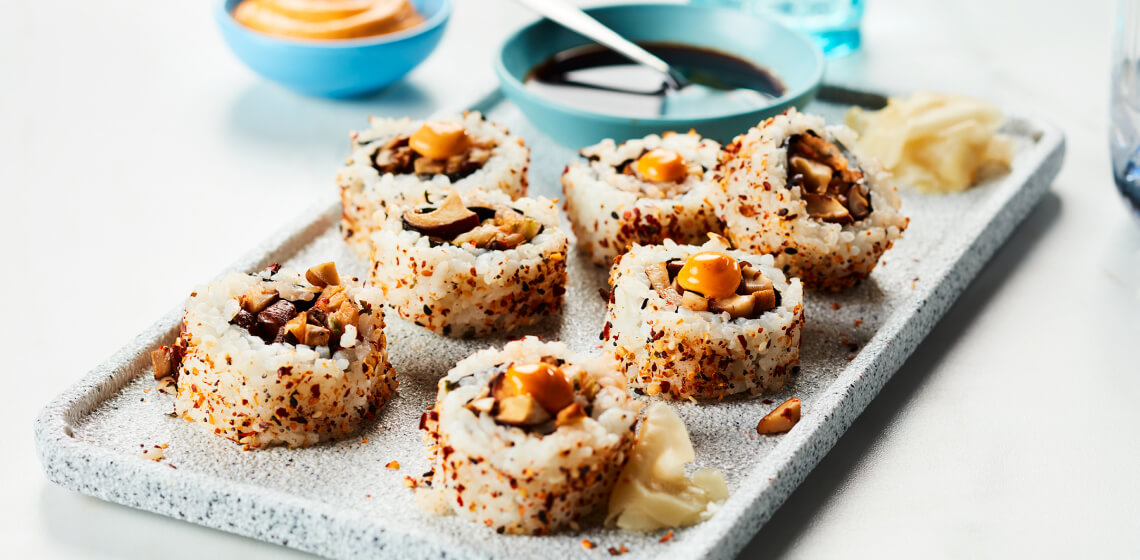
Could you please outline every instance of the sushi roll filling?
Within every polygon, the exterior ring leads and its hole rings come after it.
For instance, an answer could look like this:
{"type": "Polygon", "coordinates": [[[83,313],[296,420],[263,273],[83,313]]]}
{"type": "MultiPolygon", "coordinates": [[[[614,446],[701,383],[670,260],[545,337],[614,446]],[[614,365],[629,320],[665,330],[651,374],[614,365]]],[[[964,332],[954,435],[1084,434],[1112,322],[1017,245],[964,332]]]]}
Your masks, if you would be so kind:
{"type": "Polygon", "coordinates": [[[437,207],[424,207],[406,210],[402,216],[403,228],[427,236],[433,245],[449,244],[456,246],[470,244],[477,249],[496,250],[509,250],[528,242],[541,233],[545,227],[539,222],[526,216],[520,211],[505,205],[496,205],[492,207],[466,207],[457,193],[453,192],[437,207]]]}
{"type": "Polygon", "coordinates": [[[673,259],[646,267],[646,274],[655,292],[669,304],[700,312],[727,313],[733,318],[755,318],[780,306],[781,294],[761,272],[746,261],[738,261],[726,254],[718,252],[703,252],[690,256],[687,260],[673,259]]]}
{"type": "Polygon", "coordinates": [[[305,345],[315,347],[326,346],[332,354],[342,347],[354,345],[360,334],[357,328],[360,315],[372,312],[368,305],[359,306],[347,297],[334,264],[330,262],[310,268],[306,273],[306,278],[313,286],[293,284],[288,294],[282,293],[279,286],[275,288],[264,284],[272,280],[267,276],[262,277],[263,284],[256,285],[239,297],[240,308],[230,322],[269,344],[281,343],[305,345]],[[355,333],[346,341],[342,339],[350,326],[355,333]]]}
{"type": "MultiPolygon", "coordinates": [[[[641,197],[655,199],[671,199],[688,192],[693,184],[687,178],[692,177],[699,181],[703,178],[706,169],[698,163],[687,160],[677,151],[665,148],[656,148],[651,150],[643,149],[638,157],[625,160],[613,167],[619,174],[632,177],[637,181],[613,181],[614,186],[619,189],[637,194],[641,197]]],[[[593,154],[583,154],[590,161],[598,161],[600,156],[593,154]]]]}
{"type": "MultiPolygon", "coordinates": [[[[528,433],[541,437],[555,432],[558,428],[578,422],[590,415],[589,406],[584,407],[574,399],[579,392],[584,392],[587,399],[592,399],[597,388],[592,383],[580,381],[588,377],[581,375],[568,375],[564,370],[565,360],[546,355],[537,363],[503,363],[492,367],[497,373],[493,376],[489,387],[467,402],[466,407],[476,414],[489,414],[498,424],[521,429],[528,433]]],[[[467,376],[456,383],[463,386],[463,380],[474,376],[467,376]]]]}
{"type": "Polygon", "coordinates": [[[381,174],[408,175],[412,174],[422,177],[444,175],[454,182],[462,179],[481,169],[491,157],[496,144],[493,138],[473,135],[457,123],[429,121],[413,134],[396,136],[384,143],[377,143],[372,158],[372,166],[381,174]]]}
{"type": "Polygon", "coordinates": [[[848,151],[840,145],[829,141],[809,130],[804,134],[791,135],[786,142],[787,164],[789,176],[787,183],[788,188],[799,187],[810,217],[829,223],[849,224],[866,218],[872,211],[868,187],[863,173],[853,165],[854,159],[848,151]]]}

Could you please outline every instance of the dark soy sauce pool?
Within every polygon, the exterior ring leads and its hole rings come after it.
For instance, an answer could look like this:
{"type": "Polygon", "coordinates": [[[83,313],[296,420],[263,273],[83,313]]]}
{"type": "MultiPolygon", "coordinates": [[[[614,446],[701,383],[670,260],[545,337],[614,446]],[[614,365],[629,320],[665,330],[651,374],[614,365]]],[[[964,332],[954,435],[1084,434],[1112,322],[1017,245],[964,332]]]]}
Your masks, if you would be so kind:
{"type": "MultiPolygon", "coordinates": [[[[525,87],[544,97],[580,109],[626,117],[643,118],[661,116],[664,88],[661,75],[652,69],[633,63],[621,55],[602,46],[590,45],[560,52],[531,70],[525,81],[525,87]]],[[[666,61],[693,82],[719,89],[750,89],[760,93],[764,99],[775,99],[784,93],[784,86],[774,74],[743,59],[720,51],[679,44],[646,42],[639,45],[666,61]]]]}

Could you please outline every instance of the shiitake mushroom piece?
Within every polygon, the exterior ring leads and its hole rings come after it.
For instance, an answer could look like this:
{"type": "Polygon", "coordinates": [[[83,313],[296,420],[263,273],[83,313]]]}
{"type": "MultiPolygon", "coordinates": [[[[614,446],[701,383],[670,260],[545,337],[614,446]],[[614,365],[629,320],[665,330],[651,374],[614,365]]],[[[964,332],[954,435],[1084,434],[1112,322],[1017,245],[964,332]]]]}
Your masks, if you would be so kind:
{"type": "Polygon", "coordinates": [[[428,209],[410,209],[405,211],[402,216],[402,220],[405,226],[429,237],[436,237],[444,239],[451,239],[476,227],[482,222],[477,213],[467,208],[458,194],[453,192],[437,208],[424,212],[428,209]]]}
{"type": "Polygon", "coordinates": [[[825,193],[832,180],[834,170],[826,164],[800,156],[791,156],[789,159],[789,165],[790,171],[802,175],[803,186],[806,187],[805,192],[820,193],[825,193]]]}
{"type": "Polygon", "coordinates": [[[853,222],[851,214],[845,206],[836,198],[827,194],[804,193],[802,196],[806,203],[808,213],[812,218],[831,223],[848,224],[853,222]]]}
{"type": "Polygon", "coordinates": [[[864,193],[861,185],[857,184],[853,184],[846,195],[847,199],[847,207],[851,215],[854,220],[861,220],[867,217],[872,211],[869,199],[864,193]]]}

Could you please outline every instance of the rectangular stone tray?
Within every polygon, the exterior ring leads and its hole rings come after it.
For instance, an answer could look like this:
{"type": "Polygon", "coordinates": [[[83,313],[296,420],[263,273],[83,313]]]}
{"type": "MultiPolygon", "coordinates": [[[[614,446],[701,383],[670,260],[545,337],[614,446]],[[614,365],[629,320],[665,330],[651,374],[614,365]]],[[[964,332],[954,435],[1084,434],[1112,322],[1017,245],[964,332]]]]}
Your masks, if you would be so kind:
{"type": "MultiPolygon", "coordinates": [[[[506,339],[468,341],[442,338],[389,315],[389,350],[400,379],[398,396],[356,436],[304,449],[275,448],[250,452],[167,414],[173,409],[172,398],[152,390],[148,351],[175,338],[182,306],[170,312],[45,407],[35,424],[36,446],[47,476],[60,485],[102,499],[333,558],[392,556],[428,558],[598,558],[611,546],[629,548],[628,558],[730,558],[740,551],[864,409],[1046,191],[1061,167],[1065,146],[1061,132],[1046,121],[1011,112],[1004,130],[1016,138],[1018,150],[1011,173],[961,194],[935,197],[903,192],[903,212],[912,218],[910,228],[869,279],[844,295],[807,294],[801,373],[777,394],[755,399],[727,399],[720,403],[674,405],[690,430],[697,454],[696,466],[722,469],[732,494],[721,511],[700,526],[677,530],[671,542],[658,543],[661,533],[641,534],[602,529],[596,525],[548,537],[508,537],[454,517],[433,517],[418,510],[403,477],[421,475],[428,467],[418,428],[419,415],[434,399],[436,380],[459,359],[480,348],[504,343],[506,339]],[[755,423],[777,403],[794,396],[803,400],[803,418],[791,432],[780,436],[757,436],[755,423]],[[140,457],[141,446],[168,444],[162,463],[140,457]],[[579,540],[593,540],[599,548],[586,551],[579,540]],[[384,468],[393,459],[401,465],[399,470],[384,468]]],[[[329,202],[305,214],[297,226],[274,236],[229,269],[249,272],[278,261],[301,268],[333,258],[344,271],[362,275],[366,266],[340,242],[330,169],[329,202]]],[[[566,312],[527,333],[566,341],[573,349],[595,351],[603,320],[605,272],[571,256],[566,312]]],[[[522,136],[532,148],[531,194],[560,197],[559,173],[577,155],[533,129],[517,108],[495,92],[473,105],[522,136]]],[[[818,103],[809,109],[838,121],[846,107],[818,103]]]]}

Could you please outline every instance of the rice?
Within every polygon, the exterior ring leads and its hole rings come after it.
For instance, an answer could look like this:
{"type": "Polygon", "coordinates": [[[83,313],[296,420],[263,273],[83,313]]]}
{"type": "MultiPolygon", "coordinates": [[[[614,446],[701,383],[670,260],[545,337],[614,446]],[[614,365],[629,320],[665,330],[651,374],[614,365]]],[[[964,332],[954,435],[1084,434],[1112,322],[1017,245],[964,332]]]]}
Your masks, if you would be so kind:
{"type": "Polygon", "coordinates": [[[265,340],[232,321],[243,311],[241,297],[252,289],[265,288],[278,291],[279,301],[296,300],[298,309],[314,302],[323,292],[295,271],[271,268],[256,274],[231,274],[216,283],[196,289],[188,301],[176,352],[183,357],[176,373],[177,393],[175,412],[184,419],[249,448],[280,444],[304,446],[351,433],[389,399],[398,385],[387,359],[382,300],[379,290],[363,286],[355,279],[343,278],[344,296],[359,312],[357,321],[331,333],[327,344],[313,346],[265,340]]]}
{"type": "Polygon", "coordinates": [[[438,118],[432,120],[461,124],[468,134],[493,141],[494,147],[490,149],[490,157],[475,170],[466,170],[453,176],[445,174],[383,173],[373,158],[389,144],[412,135],[426,122],[408,118],[394,119],[370,117],[370,129],[351,133],[351,154],[345,167],[338,172],[337,179],[343,207],[341,233],[345,240],[364,257],[369,253],[369,236],[377,225],[375,217],[391,205],[417,205],[425,202],[425,191],[436,192],[445,189],[465,190],[478,186],[502,191],[514,199],[526,194],[528,183],[529,150],[521,138],[510,134],[506,127],[486,120],[478,111],[468,111],[464,115],[438,118]]]}
{"type": "MultiPolygon", "coordinates": [[[[509,249],[479,248],[471,244],[458,245],[432,238],[406,226],[401,218],[402,211],[390,211],[382,225],[372,236],[370,281],[382,289],[388,304],[404,319],[441,334],[468,337],[507,332],[534,324],[548,316],[561,313],[567,278],[568,237],[560,230],[557,209],[553,201],[545,198],[522,198],[512,201],[502,193],[477,189],[459,194],[468,207],[508,207],[541,224],[541,231],[528,241],[509,249]]],[[[442,201],[436,197],[431,203],[438,205],[442,201]]]]}
{"type": "Polygon", "coordinates": [[[708,232],[720,232],[720,227],[713,208],[706,198],[713,185],[712,176],[720,151],[720,145],[693,132],[682,134],[667,131],[661,136],[651,135],[616,145],[610,138],[579,152],[588,161],[571,163],[565,170],[561,179],[567,212],[577,239],[578,249],[588,255],[596,264],[609,266],[615,258],[636,244],[651,245],[670,239],[680,243],[702,243],[708,232]],[[680,183],[667,186],[672,192],[660,192],[659,185],[625,171],[626,167],[646,153],[660,147],[678,152],[689,165],[690,171],[680,183]]]}
{"type": "Polygon", "coordinates": [[[420,419],[433,466],[417,499],[494,529],[500,533],[541,535],[576,523],[606,501],[632,449],[640,404],[627,394],[625,382],[610,357],[573,354],[562,342],[545,343],[529,336],[498,349],[485,349],[459,362],[440,382],[436,404],[420,419]],[[512,365],[555,362],[573,384],[573,405],[585,411],[583,418],[571,423],[527,429],[498,422],[492,408],[482,412],[479,405],[492,395],[492,382],[512,365]]]}
{"type": "Polygon", "coordinates": [[[630,385],[652,395],[658,394],[676,399],[695,398],[717,398],[746,391],[753,394],[780,389],[790,376],[798,370],[800,341],[804,323],[803,290],[799,279],[789,278],[773,266],[773,257],[728,250],[726,241],[718,236],[701,246],[679,245],[669,241],[657,246],[636,246],[613,265],[610,278],[611,290],[605,326],[603,330],[604,350],[617,358],[630,385]],[[774,308],[755,317],[733,317],[727,312],[698,311],[668,302],[651,284],[646,267],[676,259],[684,261],[695,253],[717,251],[759,270],[779,295],[774,308]]]}
{"type": "Polygon", "coordinates": [[[750,252],[775,255],[775,265],[791,276],[799,277],[808,287],[834,291],[846,289],[869,275],[884,252],[889,249],[907,227],[909,221],[900,212],[901,201],[888,175],[874,158],[856,160],[844,147],[854,145],[856,133],[843,126],[826,127],[823,118],[791,110],[762,122],[727,145],[721,167],[721,191],[715,198],[718,216],[725,223],[726,235],[739,248],[750,252]],[[866,188],[871,210],[869,215],[852,223],[829,223],[808,215],[803,189],[799,186],[788,187],[788,144],[797,135],[814,135],[836,145],[843,153],[849,166],[862,174],[861,185],[866,188]]]}

